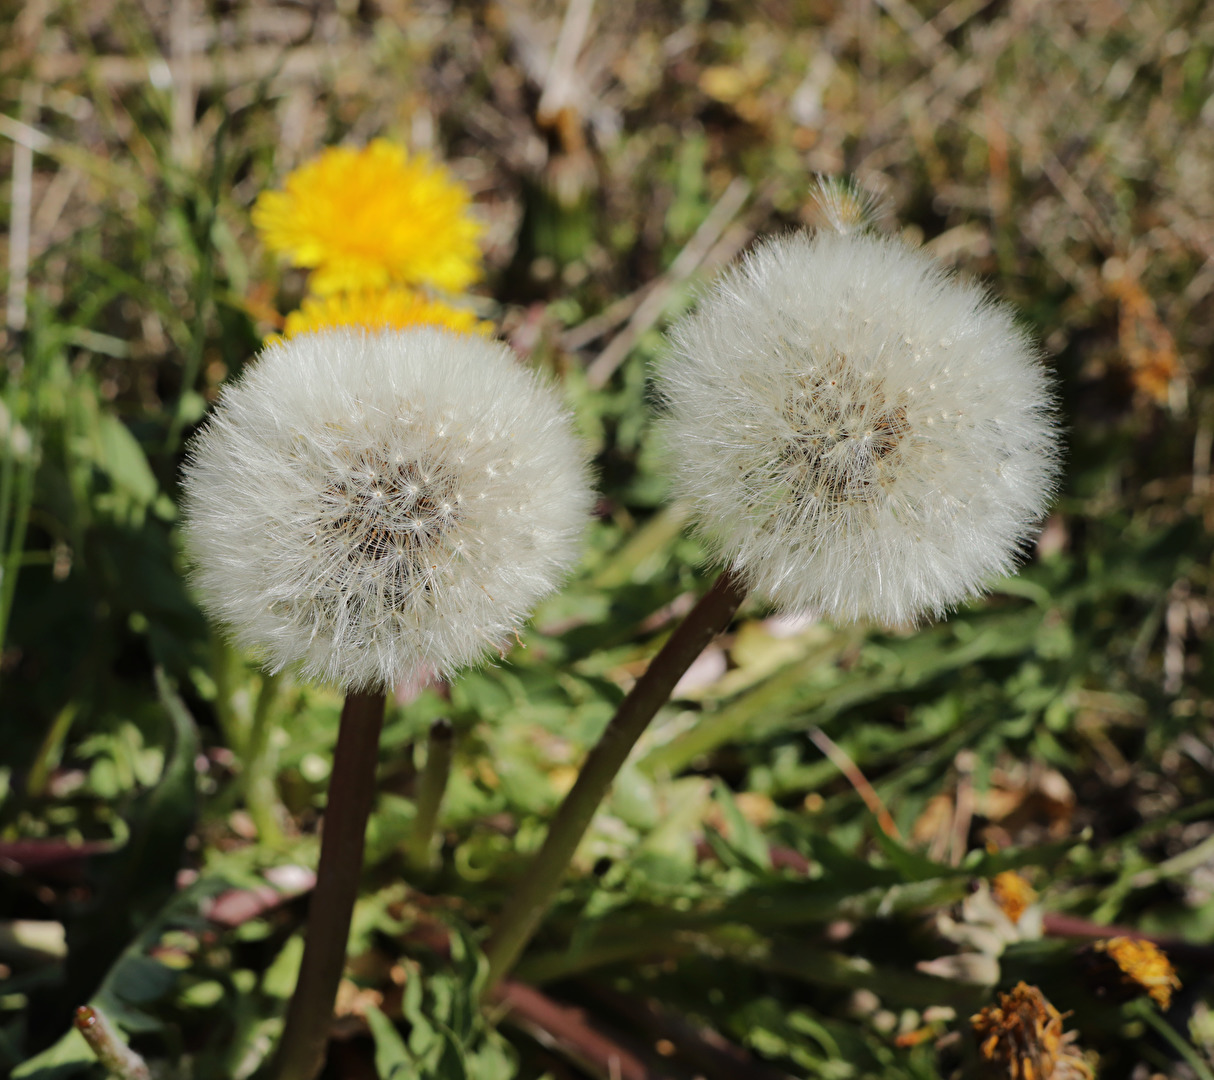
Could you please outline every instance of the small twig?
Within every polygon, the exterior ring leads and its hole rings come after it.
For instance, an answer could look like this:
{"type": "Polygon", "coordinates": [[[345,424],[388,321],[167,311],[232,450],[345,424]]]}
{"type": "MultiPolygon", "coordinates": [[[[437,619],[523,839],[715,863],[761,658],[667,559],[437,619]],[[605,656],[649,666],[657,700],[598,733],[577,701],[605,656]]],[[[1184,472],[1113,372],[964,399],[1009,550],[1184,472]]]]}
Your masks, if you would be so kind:
{"type": "Polygon", "coordinates": [[[1211,489],[1211,462],[1214,449],[1214,427],[1208,418],[1203,418],[1199,423],[1194,437],[1193,452],[1192,492],[1195,496],[1202,497],[1209,496],[1211,489]]]}
{"type": "Polygon", "coordinates": [[[1166,936],[1147,933],[1126,926],[1096,924],[1080,917],[1060,913],[1046,912],[1043,916],[1042,930],[1046,937],[1076,938],[1092,940],[1121,937],[1151,942],[1165,951],[1171,958],[1209,970],[1214,970],[1214,946],[1194,943],[1166,936]]]}
{"type": "Polygon", "coordinates": [[[89,1046],[109,1073],[124,1080],[150,1080],[150,1072],[145,1060],[125,1043],[99,1007],[82,1006],[77,1009],[74,1022],[89,1046]]]}
{"type": "MultiPolygon", "coordinates": [[[[225,88],[272,78],[274,87],[316,79],[318,72],[332,66],[341,71],[361,57],[366,46],[356,43],[327,42],[321,45],[300,44],[285,50],[282,44],[256,45],[241,49],[215,49],[206,54],[194,53],[183,58],[177,67],[198,91],[220,86],[225,88]]],[[[72,82],[87,73],[95,84],[115,91],[147,85],[150,61],[142,56],[114,55],[87,55],[71,52],[41,54],[34,60],[33,77],[44,83],[54,85],[72,82]]]]}
{"type": "Polygon", "coordinates": [[[53,138],[37,128],[5,114],[0,114],[0,135],[31,151],[43,153],[48,152],[55,142],[53,138]]]}
{"type": "MultiPolygon", "coordinates": [[[[31,230],[32,206],[33,153],[36,147],[30,139],[14,139],[10,204],[9,236],[8,285],[6,301],[6,324],[10,337],[10,349],[14,337],[25,329],[31,230]]],[[[34,118],[37,107],[37,90],[27,83],[22,91],[22,119],[28,122],[34,118]]],[[[10,121],[16,128],[27,129],[27,124],[19,121],[10,121]]],[[[20,352],[14,349],[12,363],[19,363],[20,352]]]]}
{"type": "Polygon", "coordinates": [[[951,832],[951,862],[953,866],[960,866],[968,850],[968,840],[975,807],[975,795],[972,777],[975,760],[973,753],[969,751],[962,751],[956,755],[955,763],[958,774],[955,809],[951,832]]]}
{"type": "Polygon", "coordinates": [[[1083,223],[1094,243],[1106,254],[1114,250],[1116,243],[1106,222],[1081,185],[1053,153],[1045,153],[1041,163],[1042,170],[1079,221],[1083,223]]]}
{"type": "Polygon", "coordinates": [[[882,829],[887,835],[896,840],[901,840],[900,834],[894,821],[881,799],[871,784],[843,749],[827,736],[818,726],[810,727],[808,734],[811,740],[847,779],[859,795],[882,829]]]}
{"type": "Polygon", "coordinates": [[[37,838],[20,840],[0,840],[0,871],[9,874],[27,874],[40,878],[74,882],[83,878],[87,860],[98,855],[110,854],[122,846],[113,840],[73,842],[60,838],[37,838]]]}
{"type": "Polygon", "coordinates": [[[552,124],[557,113],[568,104],[571,96],[570,89],[577,60],[589,28],[594,0],[568,0],[561,28],[544,83],[536,114],[539,124],[552,124]]]}
{"type": "Polygon", "coordinates": [[[595,1075],[606,1080],[658,1080],[666,1075],[654,1071],[638,1056],[598,1031],[585,1020],[583,1010],[557,1003],[533,987],[508,979],[493,991],[490,1002],[504,1010],[503,1019],[529,1033],[543,1045],[553,1046],[595,1075]]]}
{"type": "Polygon", "coordinates": [[[705,261],[750,194],[751,186],[745,178],[735,177],[683,249],[642,300],[623,329],[609,343],[587,369],[587,383],[593,390],[602,388],[631,351],[640,336],[657,322],[669,301],[670,293],[705,261]]]}
{"type": "Polygon", "coordinates": [[[569,352],[575,352],[623,324],[638,308],[660,279],[646,283],[631,293],[614,301],[603,310],[564,331],[559,340],[560,347],[569,352]]]}
{"type": "Polygon", "coordinates": [[[755,1060],[752,1054],[712,1029],[698,1026],[683,1016],[666,1008],[654,1001],[623,994],[599,984],[582,984],[584,988],[607,1007],[623,1016],[631,1030],[642,1031],[675,1060],[685,1060],[705,1076],[722,1080],[787,1080],[787,1074],[755,1060]]]}
{"type": "Polygon", "coordinates": [[[952,51],[946,39],[934,25],[932,21],[924,20],[907,0],[877,0],[879,6],[889,14],[920,52],[928,64],[938,63],[944,54],[952,51]]]}
{"type": "Polygon", "coordinates": [[[195,115],[197,103],[197,93],[191,74],[190,60],[194,51],[191,47],[191,0],[172,0],[169,20],[170,42],[170,67],[173,89],[171,131],[171,148],[175,163],[182,169],[197,168],[195,130],[195,115]]]}

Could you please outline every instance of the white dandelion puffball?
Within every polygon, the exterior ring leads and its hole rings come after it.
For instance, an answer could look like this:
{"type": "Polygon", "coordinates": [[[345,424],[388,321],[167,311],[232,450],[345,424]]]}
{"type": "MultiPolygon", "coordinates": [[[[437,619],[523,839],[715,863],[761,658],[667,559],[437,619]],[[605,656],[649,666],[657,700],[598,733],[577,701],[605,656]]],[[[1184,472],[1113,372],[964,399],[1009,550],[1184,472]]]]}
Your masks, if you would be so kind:
{"type": "Polygon", "coordinates": [[[585,454],[554,391],[516,363],[506,345],[429,327],[379,332],[337,327],[269,345],[236,383],[224,389],[214,415],[190,445],[184,480],[185,540],[204,608],[273,670],[299,663],[305,676],[355,689],[383,689],[430,672],[446,673],[506,644],[539,599],[552,591],[577,559],[590,505],[585,454]]]}
{"type": "Polygon", "coordinates": [[[927,612],[937,616],[982,589],[988,579],[1013,568],[1053,494],[1059,467],[1053,392],[1035,349],[1008,312],[979,286],[957,280],[926,253],[878,235],[824,231],[770,240],[722,277],[695,311],[672,329],[673,353],[657,376],[670,410],[662,423],[677,494],[691,503],[702,531],[752,586],[785,612],[820,612],[841,621],[872,620],[889,626],[912,623],[927,612]]]}

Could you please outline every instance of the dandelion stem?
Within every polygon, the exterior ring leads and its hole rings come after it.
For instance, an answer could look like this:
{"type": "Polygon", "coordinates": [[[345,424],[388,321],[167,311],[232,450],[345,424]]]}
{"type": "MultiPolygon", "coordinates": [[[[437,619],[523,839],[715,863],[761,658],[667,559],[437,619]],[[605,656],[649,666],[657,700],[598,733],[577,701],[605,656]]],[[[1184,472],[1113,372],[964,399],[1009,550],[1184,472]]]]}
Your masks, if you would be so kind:
{"type": "Polygon", "coordinates": [[[433,843],[439,812],[450,774],[454,748],[454,731],[450,720],[439,718],[431,725],[428,741],[426,762],[418,783],[416,799],[416,814],[406,848],[406,855],[410,864],[417,870],[424,871],[431,867],[433,859],[433,843]]]}
{"type": "Polygon", "coordinates": [[[385,694],[350,692],[343,707],[324,821],[317,882],[309,907],[304,953],[299,978],[288,1011],[275,1065],[271,1073],[275,1080],[312,1080],[322,1067],[334,1001],[344,964],[352,913],[360,881],[366,827],[374,796],[379,737],[385,708],[385,694]]]}
{"type": "Polygon", "coordinates": [[[616,713],[584,764],[577,780],[554,817],[545,840],[503,912],[486,948],[489,970],[484,991],[486,998],[522,953],[555,898],[566,871],[580,841],[624,762],[659,708],[667,701],[677,682],[712,639],[728,625],[746,593],[745,586],[732,570],[726,570],[679,626],[620,705],[616,713]]]}

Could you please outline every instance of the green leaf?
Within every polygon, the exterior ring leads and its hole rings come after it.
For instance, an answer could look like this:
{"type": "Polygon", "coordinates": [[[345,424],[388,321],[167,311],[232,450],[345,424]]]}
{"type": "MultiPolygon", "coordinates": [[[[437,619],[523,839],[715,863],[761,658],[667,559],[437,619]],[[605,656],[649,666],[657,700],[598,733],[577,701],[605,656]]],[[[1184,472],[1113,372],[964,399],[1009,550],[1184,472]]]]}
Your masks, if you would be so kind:
{"type": "Polygon", "coordinates": [[[413,1059],[402,1037],[392,1022],[380,1009],[373,1005],[367,1005],[365,1015],[375,1046],[375,1062],[377,1075],[383,1080],[391,1080],[398,1070],[404,1070],[408,1076],[413,1074],[413,1059]]]}
{"type": "Polygon", "coordinates": [[[145,508],[156,498],[159,488],[142,447],[124,423],[112,414],[102,413],[98,422],[99,463],[110,477],[115,487],[123,492],[132,507],[145,508]]]}
{"type": "Polygon", "coordinates": [[[725,847],[740,856],[750,871],[771,872],[770,846],[762,831],[743,815],[728,787],[718,780],[714,787],[714,797],[722,812],[727,831],[725,837],[719,837],[725,847]]]}
{"type": "Polygon", "coordinates": [[[262,980],[261,987],[264,992],[272,997],[288,1000],[294,991],[302,962],[304,942],[302,933],[296,933],[290,937],[266,970],[262,980]]]}
{"type": "Polygon", "coordinates": [[[66,979],[80,999],[90,995],[119,953],[176,892],[176,877],[185,842],[193,826],[196,809],[196,760],[198,753],[198,738],[193,719],[162,671],[154,673],[160,700],[173,732],[172,747],[158,783],[138,798],[129,816],[130,839],[118,853],[95,860],[95,871],[104,875],[105,888],[92,910],[68,926],[69,953],[66,979]]]}
{"type": "Polygon", "coordinates": [[[923,881],[935,878],[944,878],[962,872],[946,864],[940,864],[921,854],[910,849],[878,828],[875,834],[878,845],[906,881],[923,881]]]}
{"type": "Polygon", "coordinates": [[[18,1066],[12,1072],[13,1080],[58,1080],[82,1074],[97,1066],[97,1058],[80,1033],[73,1027],[52,1046],[18,1066]]]}

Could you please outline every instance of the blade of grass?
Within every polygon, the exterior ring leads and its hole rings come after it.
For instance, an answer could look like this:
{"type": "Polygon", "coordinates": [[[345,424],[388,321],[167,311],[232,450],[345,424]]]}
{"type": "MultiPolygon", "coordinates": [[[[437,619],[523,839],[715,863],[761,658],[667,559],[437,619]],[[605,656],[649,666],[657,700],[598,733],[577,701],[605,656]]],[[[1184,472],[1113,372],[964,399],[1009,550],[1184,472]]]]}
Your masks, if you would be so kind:
{"type": "Polygon", "coordinates": [[[1138,1016],[1167,1042],[1194,1072],[1198,1080],[1214,1080],[1214,1071],[1187,1039],[1182,1036],[1163,1016],[1159,1014],[1153,1005],[1143,1001],[1136,1011],[1138,1016]]]}

